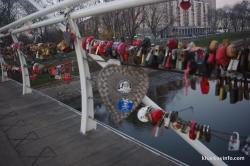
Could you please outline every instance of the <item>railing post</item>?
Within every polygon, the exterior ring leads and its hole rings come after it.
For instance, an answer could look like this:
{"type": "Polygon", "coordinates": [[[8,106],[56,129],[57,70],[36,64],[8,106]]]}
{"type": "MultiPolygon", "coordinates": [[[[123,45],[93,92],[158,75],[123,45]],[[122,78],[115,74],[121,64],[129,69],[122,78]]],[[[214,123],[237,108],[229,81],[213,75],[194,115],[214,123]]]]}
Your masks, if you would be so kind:
{"type": "Polygon", "coordinates": [[[0,55],[0,59],[1,73],[2,73],[1,78],[1,82],[4,82],[8,80],[8,75],[6,69],[5,71],[5,66],[4,65],[6,64],[2,55],[1,53],[0,55]]]}
{"type": "MultiPolygon", "coordinates": [[[[29,73],[27,65],[26,60],[21,50],[19,49],[21,48],[17,48],[18,55],[21,67],[22,77],[23,91],[23,95],[31,93],[32,91],[30,87],[30,80],[29,73]]],[[[16,36],[12,34],[13,35],[11,35],[14,42],[14,43],[18,43],[18,40],[16,36]]]]}
{"type": "Polygon", "coordinates": [[[75,50],[77,58],[78,65],[80,78],[81,90],[81,100],[82,102],[81,107],[81,115],[82,113],[81,120],[81,127],[80,131],[85,135],[87,131],[94,130],[96,129],[97,125],[96,121],[94,121],[94,110],[93,93],[90,74],[89,67],[87,59],[86,51],[82,49],[81,43],[82,43],[79,30],[77,25],[69,16],[68,19],[71,29],[76,33],[76,39],[74,42],[75,50]]]}

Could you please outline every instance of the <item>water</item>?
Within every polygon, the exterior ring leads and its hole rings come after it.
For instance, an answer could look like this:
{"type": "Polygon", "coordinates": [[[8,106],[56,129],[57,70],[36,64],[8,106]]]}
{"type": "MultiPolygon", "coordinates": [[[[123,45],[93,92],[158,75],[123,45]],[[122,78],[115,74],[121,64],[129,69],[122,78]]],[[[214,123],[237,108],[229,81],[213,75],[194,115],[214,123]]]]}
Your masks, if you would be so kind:
{"type": "MultiPolygon", "coordinates": [[[[245,100],[234,104],[230,104],[229,97],[225,101],[220,101],[218,97],[215,96],[215,81],[209,81],[210,85],[210,89],[209,94],[205,95],[201,94],[199,78],[196,81],[196,90],[192,90],[191,87],[188,87],[188,96],[185,95],[185,89],[183,81],[180,77],[169,73],[157,72],[150,79],[150,89],[148,95],[152,99],[164,109],[173,111],[182,109],[193,105],[194,111],[187,111],[180,113],[180,117],[185,120],[196,120],[198,123],[210,125],[212,129],[231,133],[234,131],[238,131],[242,136],[246,136],[250,135],[250,101],[245,100]]],[[[145,143],[179,160],[191,165],[210,165],[209,161],[202,161],[201,155],[172,131],[168,129],[163,129],[163,132],[161,136],[157,138],[153,137],[153,127],[149,124],[144,124],[139,122],[136,117],[136,114],[132,115],[120,125],[116,125],[111,122],[104,106],[99,104],[95,105],[96,113],[96,118],[145,143]]],[[[228,143],[226,140],[212,136],[212,139],[210,143],[203,143],[216,154],[219,156],[245,156],[245,161],[226,161],[227,164],[232,165],[250,165],[250,158],[239,152],[231,152],[227,151],[228,143]]],[[[228,135],[225,139],[229,139],[228,135]]]]}

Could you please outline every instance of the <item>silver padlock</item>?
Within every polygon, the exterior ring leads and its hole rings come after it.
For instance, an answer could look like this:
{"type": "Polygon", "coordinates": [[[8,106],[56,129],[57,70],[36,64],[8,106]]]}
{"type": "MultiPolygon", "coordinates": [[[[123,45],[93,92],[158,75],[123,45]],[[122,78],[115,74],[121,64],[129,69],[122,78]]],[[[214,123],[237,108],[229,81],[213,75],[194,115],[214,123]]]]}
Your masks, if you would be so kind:
{"type": "Polygon", "coordinates": [[[228,149],[230,151],[238,151],[240,147],[240,137],[238,132],[233,132],[233,133],[230,137],[228,149]]]}

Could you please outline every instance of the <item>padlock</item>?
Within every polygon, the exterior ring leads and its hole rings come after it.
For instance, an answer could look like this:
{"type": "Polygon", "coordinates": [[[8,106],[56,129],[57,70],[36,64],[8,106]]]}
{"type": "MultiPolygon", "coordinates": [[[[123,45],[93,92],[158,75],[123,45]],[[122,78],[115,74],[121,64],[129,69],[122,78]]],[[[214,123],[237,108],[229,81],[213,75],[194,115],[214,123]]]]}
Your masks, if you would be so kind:
{"type": "Polygon", "coordinates": [[[160,46],[158,45],[157,44],[154,48],[154,55],[159,56],[160,46]]]}
{"type": "Polygon", "coordinates": [[[209,53],[207,61],[208,64],[214,64],[215,60],[215,54],[213,53],[209,53]]]}
{"type": "Polygon", "coordinates": [[[249,100],[249,90],[248,83],[247,79],[245,79],[244,84],[244,96],[245,100],[249,100]]]}
{"type": "Polygon", "coordinates": [[[189,131],[189,124],[184,122],[182,124],[181,131],[182,133],[187,134],[189,131]]]}
{"type": "Polygon", "coordinates": [[[170,111],[167,116],[164,120],[164,126],[165,128],[169,128],[171,122],[170,119],[172,112],[170,111]]]}
{"type": "Polygon", "coordinates": [[[69,73],[64,73],[64,81],[70,81],[71,79],[71,74],[69,73]]]}
{"type": "Polygon", "coordinates": [[[172,63],[171,58],[172,60],[172,56],[173,55],[169,54],[166,61],[165,68],[167,69],[171,69],[172,67],[172,63]]]}
{"type": "Polygon", "coordinates": [[[241,73],[244,73],[248,71],[248,56],[250,49],[245,48],[243,51],[242,56],[240,58],[239,69],[241,73]]]}
{"type": "Polygon", "coordinates": [[[181,129],[182,125],[181,121],[179,120],[176,121],[172,123],[172,127],[177,130],[181,129]]]}
{"type": "Polygon", "coordinates": [[[177,111],[173,111],[170,116],[170,120],[172,123],[176,121],[177,121],[178,117],[178,112],[177,111]]]}
{"type": "Polygon", "coordinates": [[[224,79],[222,77],[220,83],[220,88],[219,99],[222,101],[226,99],[227,95],[227,93],[225,89],[224,83],[224,79]]]}
{"type": "Polygon", "coordinates": [[[153,49],[151,48],[149,52],[148,52],[146,57],[145,60],[146,65],[151,66],[153,62],[153,53],[152,55],[153,49]]]}
{"type": "Polygon", "coordinates": [[[35,74],[34,74],[30,76],[30,80],[33,81],[35,81],[37,79],[37,75],[35,74]]]}
{"type": "Polygon", "coordinates": [[[246,144],[245,144],[242,149],[241,152],[245,154],[246,156],[250,157],[250,143],[246,144]]]}
{"type": "Polygon", "coordinates": [[[198,139],[202,141],[203,140],[204,140],[205,135],[204,135],[206,128],[206,126],[204,125],[200,125],[199,129],[200,133],[198,138],[197,136],[198,139]]]}
{"type": "Polygon", "coordinates": [[[201,125],[197,124],[196,127],[195,131],[196,129],[196,138],[199,139],[200,137],[201,132],[200,131],[201,125]]]}
{"type": "Polygon", "coordinates": [[[195,140],[197,135],[196,134],[196,127],[197,123],[195,121],[191,121],[191,124],[189,132],[189,137],[191,140],[195,140]]]}
{"type": "Polygon", "coordinates": [[[57,75],[57,68],[54,66],[50,67],[50,70],[49,70],[52,76],[53,74],[53,76],[57,75]]]}
{"type": "Polygon", "coordinates": [[[156,123],[159,122],[161,120],[163,115],[164,115],[164,111],[160,109],[155,109],[157,110],[152,110],[149,114],[149,121],[154,125],[158,124],[156,123]]]}
{"type": "Polygon", "coordinates": [[[250,157],[250,136],[248,136],[245,142],[245,144],[241,150],[241,152],[250,157]]]}
{"type": "Polygon", "coordinates": [[[180,4],[180,7],[184,10],[188,10],[192,5],[190,1],[191,0],[182,0],[180,4]]]}
{"type": "Polygon", "coordinates": [[[232,86],[230,92],[230,102],[231,104],[235,104],[238,100],[238,90],[236,77],[233,83],[232,81],[232,86]]]}
{"type": "Polygon", "coordinates": [[[206,126],[205,134],[205,138],[206,142],[210,142],[211,140],[211,130],[209,126],[206,126]]]}
{"type": "Polygon", "coordinates": [[[225,77],[225,84],[224,85],[226,93],[229,92],[230,88],[230,78],[229,77],[225,77]]]}
{"type": "Polygon", "coordinates": [[[238,151],[240,147],[240,137],[238,132],[233,132],[233,133],[230,137],[228,146],[228,150],[231,151],[238,151]]]}
{"type": "MultiPolygon", "coordinates": [[[[250,72],[250,52],[249,50],[248,57],[248,72],[250,72]]],[[[249,49],[250,51],[250,48],[248,48],[249,49]]]]}
{"type": "Polygon", "coordinates": [[[151,111],[148,111],[152,108],[150,106],[147,106],[140,108],[137,113],[137,116],[138,120],[144,123],[149,122],[148,113],[151,111]]]}
{"type": "Polygon", "coordinates": [[[196,90],[196,78],[192,77],[191,77],[190,81],[190,85],[192,90],[196,90]]]}
{"type": "Polygon", "coordinates": [[[41,74],[42,72],[40,64],[36,63],[33,65],[33,70],[32,68],[33,73],[37,74],[41,74]]]}
{"type": "Polygon", "coordinates": [[[243,99],[244,87],[243,86],[243,82],[241,79],[238,91],[238,101],[242,101],[243,99]]]}
{"type": "Polygon", "coordinates": [[[207,77],[202,77],[201,81],[200,82],[201,93],[204,95],[208,94],[210,89],[210,87],[209,82],[207,77]]]}
{"type": "Polygon", "coordinates": [[[220,79],[218,79],[215,86],[215,96],[219,96],[220,92],[220,79]]]}

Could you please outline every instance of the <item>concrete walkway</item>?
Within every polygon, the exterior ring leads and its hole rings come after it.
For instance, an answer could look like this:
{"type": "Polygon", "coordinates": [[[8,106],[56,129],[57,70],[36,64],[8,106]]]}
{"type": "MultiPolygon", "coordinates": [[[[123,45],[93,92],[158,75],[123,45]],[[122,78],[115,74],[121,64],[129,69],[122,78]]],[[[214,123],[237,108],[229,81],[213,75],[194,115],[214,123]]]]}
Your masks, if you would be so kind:
{"type": "Polygon", "coordinates": [[[81,166],[127,166],[147,166],[158,165],[156,166],[179,165],[171,159],[166,158],[151,152],[129,140],[125,139],[98,124],[97,131],[92,131],[85,135],[80,134],[80,116],[68,107],[48,97],[37,92],[28,95],[22,96],[22,87],[14,81],[0,83],[0,165],[3,166],[81,166]]]}

